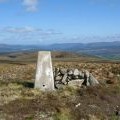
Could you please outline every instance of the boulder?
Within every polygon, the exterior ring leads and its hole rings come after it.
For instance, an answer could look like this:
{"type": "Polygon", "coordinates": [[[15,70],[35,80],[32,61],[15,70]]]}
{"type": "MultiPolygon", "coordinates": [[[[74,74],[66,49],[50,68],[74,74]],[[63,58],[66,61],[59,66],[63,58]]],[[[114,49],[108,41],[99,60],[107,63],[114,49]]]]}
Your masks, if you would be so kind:
{"type": "Polygon", "coordinates": [[[72,76],[69,76],[67,77],[69,82],[70,81],[72,80],[72,76]]]}
{"type": "Polygon", "coordinates": [[[62,84],[57,84],[56,83],[55,88],[60,89],[64,88],[64,85],[62,84]]]}
{"type": "Polygon", "coordinates": [[[66,85],[67,83],[67,73],[65,74],[64,75],[62,79],[62,83],[66,85]]]}
{"type": "Polygon", "coordinates": [[[68,70],[67,72],[69,76],[73,75],[73,70],[68,70]]]}
{"type": "Polygon", "coordinates": [[[82,87],[81,86],[84,81],[84,79],[75,79],[77,80],[72,80],[68,82],[68,86],[76,88],[78,87],[82,87]]]}
{"type": "Polygon", "coordinates": [[[90,86],[89,79],[90,74],[86,69],[84,72],[84,83],[83,84],[87,86],[90,86]]]}
{"type": "Polygon", "coordinates": [[[73,75],[76,76],[80,75],[80,73],[78,69],[75,69],[73,75]]]}
{"type": "Polygon", "coordinates": [[[56,76],[55,79],[56,81],[60,81],[62,78],[62,76],[56,76]]]}
{"type": "Polygon", "coordinates": [[[61,70],[60,68],[60,73],[63,75],[67,73],[67,69],[63,68],[61,70]]]}
{"type": "Polygon", "coordinates": [[[89,82],[91,86],[94,86],[99,84],[98,80],[91,74],[90,74],[89,78],[89,82]]]}
{"type": "Polygon", "coordinates": [[[90,74],[89,71],[85,70],[84,72],[84,76],[88,78],[89,78],[90,74]]]}
{"type": "Polygon", "coordinates": [[[84,78],[84,73],[81,71],[79,71],[79,76],[80,78],[84,78]]]}
{"type": "Polygon", "coordinates": [[[55,68],[54,72],[54,76],[58,76],[60,74],[59,70],[60,72],[59,68],[55,68]]]}

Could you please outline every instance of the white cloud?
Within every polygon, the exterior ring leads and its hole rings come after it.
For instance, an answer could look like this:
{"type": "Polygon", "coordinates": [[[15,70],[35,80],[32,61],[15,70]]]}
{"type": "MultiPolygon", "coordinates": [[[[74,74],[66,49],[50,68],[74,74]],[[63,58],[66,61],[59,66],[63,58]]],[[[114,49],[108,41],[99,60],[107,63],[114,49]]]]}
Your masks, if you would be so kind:
{"type": "Polygon", "coordinates": [[[30,26],[27,26],[23,27],[6,27],[1,30],[2,31],[10,33],[16,33],[14,34],[19,33],[38,33],[44,35],[58,35],[63,33],[59,32],[58,32],[53,29],[50,29],[44,30],[40,28],[35,28],[30,26]]]}
{"type": "Polygon", "coordinates": [[[0,28],[0,41],[2,44],[2,41],[8,43],[12,43],[13,41],[13,44],[35,44],[39,43],[46,44],[51,42],[52,40],[57,39],[61,36],[62,33],[60,32],[55,31],[57,30],[51,29],[47,29],[45,30],[40,28],[30,27],[32,26],[27,26],[25,27],[8,27],[0,28]]]}
{"type": "Polygon", "coordinates": [[[30,12],[34,12],[37,11],[38,1],[39,0],[23,0],[23,4],[26,8],[26,11],[30,12]]]}
{"type": "MultiPolygon", "coordinates": [[[[22,3],[21,4],[25,7],[26,11],[31,12],[36,12],[38,10],[38,6],[39,0],[21,0],[22,3]]],[[[0,0],[0,3],[3,3],[9,1],[10,3],[10,0],[0,0]]]]}
{"type": "Polygon", "coordinates": [[[3,30],[3,31],[11,33],[24,33],[35,32],[36,30],[36,29],[32,27],[27,26],[25,27],[18,27],[20,28],[12,27],[5,27],[3,30]]]}

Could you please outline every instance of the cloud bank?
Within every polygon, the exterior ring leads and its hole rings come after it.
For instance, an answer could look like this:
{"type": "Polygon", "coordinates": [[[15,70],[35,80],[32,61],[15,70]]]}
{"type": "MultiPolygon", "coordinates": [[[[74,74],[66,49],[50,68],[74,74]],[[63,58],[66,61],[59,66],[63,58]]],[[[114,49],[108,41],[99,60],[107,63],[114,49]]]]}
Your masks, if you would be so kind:
{"type": "Polygon", "coordinates": [[[53,29],[49,29],[45,30],[40,28],[36,28],[29,26],[25,26],[27,27],[5,27],[0,29],[0,43],[16,44],[48,44],[55,41],[56,39],[61,38],[59,37],[63,34],[61,32],[57,32],[57,31],[53,29]]]}
{"type": "Polygon", "coordinates": [[[78,35],[70,37],[69,35],[69,37],[60,32],[57,31],[53,29],[47,29],[37,28],[29,26],[25,26],[27,27],[5,27],[0,29],[0,43],[11,44],[42,44],[42,45],[45,44],[62,43],[80,43],[97,42],[105,42],[116,41],[120,41],[120,34],[118,34],[107,36],[102,37],[98,36],[84,36],[78,35]]]}
{"type": "MultiPolygon", "coordinates": [[[[25,9],[27,12],[36,12],[38,9],[39,0],[21,0],[21,4],[25,9]]],[[[10,2],[10,0],[0,0],[0,3],[10,2]]]]}
{"type": "Polygon", "coordinates": [[[30,12],[34,12],[37,11],[38,7],[37,9],[38,5],[38,0],[23,0],[22,4],[24,4],[22,5],[26,7],[26,11],[30,12]]]}

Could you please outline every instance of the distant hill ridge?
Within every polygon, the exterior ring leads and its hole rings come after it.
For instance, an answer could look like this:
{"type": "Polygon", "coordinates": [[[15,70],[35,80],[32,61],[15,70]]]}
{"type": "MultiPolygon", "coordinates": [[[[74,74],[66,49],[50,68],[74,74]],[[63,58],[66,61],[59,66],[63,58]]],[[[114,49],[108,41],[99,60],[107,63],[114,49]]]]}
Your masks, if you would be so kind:
{"type": "Polygon", "coordinates": [[[113,42],[102,42],[86,43],[64,43],[48,45],[14,45],[0,44],[0,51],[1,55],[3,53],[11,52],[24,51],[34,51],[43,50],[60,51],[68,51],[73,52],[86,54],[91,55],[93,55],[106,58],[111,59],[120,59],[120,41],[117,41],[113,42]]]}

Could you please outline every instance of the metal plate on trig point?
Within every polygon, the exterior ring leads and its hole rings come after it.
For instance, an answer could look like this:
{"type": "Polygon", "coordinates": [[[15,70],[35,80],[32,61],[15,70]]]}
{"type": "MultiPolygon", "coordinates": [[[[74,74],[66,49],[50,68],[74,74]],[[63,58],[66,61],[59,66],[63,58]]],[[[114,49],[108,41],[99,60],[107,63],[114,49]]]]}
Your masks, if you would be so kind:
{"type": "Polygon", "coordinates": [[[47,51],[41,51],[39,52],[38,53],[38,57],[37,66],[36,75],[35,84],[35,88],[38,88],[45,91],[47,90],[51,91],[49,90],[54,90],[54,81],[53,74],[52,65],[51,56],[51,52],[47,51]]]}

